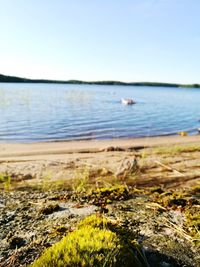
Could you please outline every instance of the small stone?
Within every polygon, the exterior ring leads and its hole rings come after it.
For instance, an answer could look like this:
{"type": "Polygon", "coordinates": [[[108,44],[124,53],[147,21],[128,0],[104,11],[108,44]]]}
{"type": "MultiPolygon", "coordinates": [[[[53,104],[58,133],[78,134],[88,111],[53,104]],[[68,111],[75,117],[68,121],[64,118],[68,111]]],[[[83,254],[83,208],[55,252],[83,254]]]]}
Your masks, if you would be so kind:
{"type": "Polygon", "coordinates": [[[116,149],[112,146],[108,147],[103,151],[107,152],[110,152],[115,150],[116,149]]]}
{"type": "Polygon", "coordinates": [[[10,250],[11,249],[19,248],[25,245],[26,243],[26,242],[23,238],[15,236],[13,237],[12,237],[9,243],[10,250]]]}
{"type": "Polygon", "coordinates": [[[25,174],[27,175],[24,175],[23,179],[26,180],[34,179],[32,178],[34,177],[30,174],[25,174]]]}
{"type": "Polygon", "coordinates": [[[172,205],[181,206],[183,207],[186,206],[187,202],[188,201],[182,198],[178,198],[180,199],[174,199],[170,200],[169,205],[172,206],[172,205]]]}
{"type": "Polygon", "coordinates": [[[114,147],[116,148],[113,150],[118,151],[120,152],[125,151],[125,149],[120,147],[114,147]]]}
{"type": "Polygon", "coordinates": [[[60,207],[57,203],[50,203],[52,204],[45,205],[45,206],[41,208],[40,213],[46,215],[52,214],[52,213],[57,211],[61,208],[60,207]]]}

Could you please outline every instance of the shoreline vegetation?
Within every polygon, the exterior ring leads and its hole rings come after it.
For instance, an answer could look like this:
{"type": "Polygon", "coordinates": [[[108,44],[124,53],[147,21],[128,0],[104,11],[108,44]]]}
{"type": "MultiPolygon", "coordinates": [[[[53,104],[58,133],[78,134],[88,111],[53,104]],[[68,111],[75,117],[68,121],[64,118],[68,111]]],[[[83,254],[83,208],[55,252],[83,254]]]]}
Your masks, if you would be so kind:
{"type": "Polygon", "coordinates": [[[165,87],[185,88],[200,88],[200,84],[186,84],[172,83],[152,82],[130,82],[110,81],[91,81],[71,80],[58,80],[38,79],[31,79],[19,77],[11,76],[0,74],[0,83],[46,83],[65,84],[76,84],[95,85],[108,85],[137,86],[146,86],[165,87]]]}

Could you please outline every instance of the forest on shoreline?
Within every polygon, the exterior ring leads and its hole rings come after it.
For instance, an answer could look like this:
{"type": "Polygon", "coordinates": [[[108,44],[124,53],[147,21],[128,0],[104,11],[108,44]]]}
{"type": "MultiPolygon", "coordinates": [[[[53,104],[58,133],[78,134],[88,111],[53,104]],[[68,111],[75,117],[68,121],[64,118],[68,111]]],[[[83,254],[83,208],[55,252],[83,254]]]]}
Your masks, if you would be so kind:
{"type": "Polygon", "coordinates": [[[114,85],[133,86],[152,86],[163,87],[190,88],[200,88],[200,84],[185,84],[171,83],[151,82],[132,82],[126,83],[128,82],[112,81],[91,81],[71,80],[58,80],[38,79],[31,79],[19,77],[11,76],[0,74],[0,82],[3,83],[47,83],[66,84],[77,84],[96,85],[114,85]]]}

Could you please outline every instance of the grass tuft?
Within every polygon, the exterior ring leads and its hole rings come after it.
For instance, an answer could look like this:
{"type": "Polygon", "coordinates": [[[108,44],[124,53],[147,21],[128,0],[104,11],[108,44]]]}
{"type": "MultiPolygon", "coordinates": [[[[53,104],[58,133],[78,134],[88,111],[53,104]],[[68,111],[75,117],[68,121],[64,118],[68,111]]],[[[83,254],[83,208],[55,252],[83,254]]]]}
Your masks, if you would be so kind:
{"type": "Polygon", "coordinates": [[[4,173],[0,174],[0,183],[4,184],[3,185],[3,187],[5,191],[9,191],[11,186],[11,178],[8,174],[4,173]]]}

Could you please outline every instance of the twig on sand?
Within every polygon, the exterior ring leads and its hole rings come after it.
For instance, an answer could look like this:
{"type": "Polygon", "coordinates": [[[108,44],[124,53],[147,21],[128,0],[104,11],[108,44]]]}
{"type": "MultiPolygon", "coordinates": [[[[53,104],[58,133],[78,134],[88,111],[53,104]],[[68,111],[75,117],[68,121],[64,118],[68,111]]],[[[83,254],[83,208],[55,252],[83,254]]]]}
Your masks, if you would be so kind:
{"type": "Polygon", "coordinates": [[[193,238],[189,235],[188,235],[184,229],[179,226],[178,226],[172,222],[166,219],[167,227],[170,228],[175,231],[180,235],[186,239],[187,240],[191,242],[193,242],[193,238]]]}
{"type": "Polygon", "coordinates": [[[159,165],[168,170],[178,174],[178,175],[183,176],[184,176],[184,174],[177,170],[167,165],[162,163],[159,161],[155,160],[155,163],[159,165]]]}
{"type": "Polygon", "coordinates": [[[10,257],[9,260],[8,267],[10,267],[14,266],[15,260],[16,260],[17,250],[17,246],[13,253],[10,257]]]}

